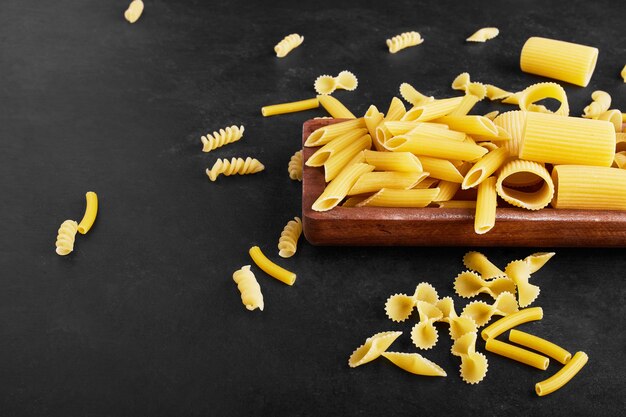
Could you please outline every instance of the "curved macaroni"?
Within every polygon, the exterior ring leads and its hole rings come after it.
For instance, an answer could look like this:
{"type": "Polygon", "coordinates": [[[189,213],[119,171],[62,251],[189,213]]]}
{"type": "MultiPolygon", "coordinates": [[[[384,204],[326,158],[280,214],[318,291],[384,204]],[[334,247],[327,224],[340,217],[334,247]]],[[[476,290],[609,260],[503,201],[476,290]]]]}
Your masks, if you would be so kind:
{"type": "Polygon", "coordinates": [[[290,52],[294,49],[302,44],[304,37],[296,33],[288,35],[279,42],[279,43],[275,45],[274,49],[277,57],[281,58],[286,56],[290,52]]]}
{"type": "Polygon", "coordinates": [[[303,155],[302,150],[297,150],[292,156],[288,164],[288,171],[290,179],[300,181],[302,181],[303,169],[303,155]]]}
{"type": "Polygon", "coordinates": [[[538,396],[542,396],[547,395],[561,388],[577,374],[588,361],[588,356],[583,352],[579,351],[574,356],[565,366],[551,377],[545,380],[540,382],[535,385],[535,390],[538,396]]]}
{"type": "Polygon", "coordinates": [[[78,225],[76,221],[70,220],[65,220],[62,224],[58,230],[57,239],[55,243],[56,249],[56,254],[63,256],[67,255],[73,251],[75,238],[77,231],[78,225]]]}
{"type": "Polygon", "coordinates": [[[90,191],[86,193],[86,206],[84,215],[82,219],[78,224],[77,231],[82,234],[86,234],[90,230],[94,223],[97,215],[98,209],[98,198],[95,192],[90,191]]]}
{"type": "Polygon", "coordinates": [[[133,0],[129,5],[127,9],[124,14],[125,19],[131,24],[136,22],[140,17],[143,11],[144,7],[142,0],[133,0]]]}
{"type": "Polygon", "coordinates": [[[507,292],[515,294],[516,290],[515,282],[506,277],[500,277],[487,281],[474,272],[469,271],[465,271],[456,276],[454,283],[454,288],[457,294],[464,298],[470,298],[482,293],[486,293],[495,299],[502,293],[507,292]]]}
{"type": "MultiPolygon", "coordinates": [[[[530,106],[536,102],[548,98],[554,99],[560,102],[560,107],[553,113],[557,115],[568,116],[569,114],[569,106],[566,93],[562,86],[556,83],[548,82],[534,84],[523,90],[519,100],[520,109],[526,111],[531,111],[530,106]]],[[[537,109],[541,111],[541,106],[537,109]]]]}
{"type": "Polygon", "coordinates": [[[388,349],[391,344],[403,333],[399,331],[395,332],[391,331],[389,332],[384,332],[378,333],[366,339],[365,343],[357,348],[351,355],[348,361],[348,365],[352,368],[359,366],[372,361],[377,358],[388,349]]]}
{"type": "Polygon", "coordinates": [[[547,206],[551,202],[554,195],[555,189],[554,183],[549,173],[545,167],[536,162],[521,160],[512,160],[503,167],[500,172],[496,184],[496,191],[501,198],[513,206],[524,208],[530,210],[538,210],[547,206]],[[518,175],[519,173],[523,173],[527,176],[532,173],[545,182],[539,190],[527,192],[506,187],[503,184],[509,177],[518,175]]]}
{"type": "Polygon", "coordinates": [[[476,351],[475,347],[477,336],[476,332],[470,332],[457,339],[451,348],[451,352],[453,355],[461,357],[461,362],[460,373],[464,382],[471,384],[475,384],[483,380],[486,375],[488,368],[488,361],[485,355],[476,351]]]}
{"type": "Polygon", "coordinates": [[[535,307],[531,308],[527,308],[511,314],[500,319],[482,330],[481,335],[484,340],[497,337],[508,330],[526,322],[540,320],[543,318],[543,311],[541,307],[535,307]]]}
{"type": "Polygon", "coordinates": [[[210,134],[201,137],[201,141],[203,145],[202,152],[210,152],[210,151],[223,146],[227,144],[235,142],[241,139],[243,135],[245,129],[243,125],[238,127],[236,125],[232,125],[232,126],[221,129],[219,131],[214,131],[212,135],[210,134]]]}
{"type": "Polygon", "coordinates": [[[486,341],[485,349],[491,352],[514,360],[523,363],[541,370],[546,370],[549,364],[549,358],[527,350],[498,340],[493,338],[491,338],[486,341]]]}
{"type": "Polygon", "coordinates": [[[382,356],[386,358],[394,364],[408,372],[419,375],[430,376],[447,376],[446,372],[440,366],[417,353],[387,352],[383,352],[382,356]]]}
{"type": "Polygon", "coordinates": [[[248,157],[244,160],[243,158],[233,158],[230,161],[226,159],[218,159],[211,169],[206,170],[207,175],[211,181],[215,181],[220,174],[227,176],[236,175],[234,174],[244,175],[257,173],[264,170],[264,165],[256,159],[248,157]]]}
{"type": "Polygon", "coordinates": [[[518,311],[518,305],[515,296],[509,292],[503,292],[497,296],[493,304],[489,304],[481,301],[474,301],[465,306],[462,312],[461,316],[466,316],[472,318],[478,327],[481,327],[488,323],[494,315],[505,316],[518,311]]]}
{"type": "Polygon", "coordinates": [[[284,228],[279,239],[278,247],[279,251],[279,256],[284,258],[288,258],[294,255],[297,249],[297,243],[300,236],[302,232],[302,223],[300,217],[294,217],[294,220],[290,220],[284,228]]]}
{"type": "Polygon", "coordinates": [[[296,274],[281,267],[272,262],[266,257],[258,246],[254,246],[249,250],[249,254],[254,262],[258,267],[269,275],[288,285],[293,285],[296,279],[296,274]]]}
{"type": "Polygon", "coordinates": [[[412,31],[410,32],[405,32],[390,39],[387,39],[386,42],[390,53],[395,53],[403,49],[421,44],[424,40],[418,32],[412,31]]]}
{"type": "Polygon", "coordinates": [[[514,329],[509,332],[509,341],[516,343],[544,354],[556,360],[562,364],[568,363],[572,357],[571,353],[559,346],[542,338],[530,334],[514,329]]]}
{"type": "Polygon", "coordinates": [[[442,312],[434,305],[424,301],[416,301],[417,309],[421,320],[414,326],[411,332],[411,339],[415,346],[421,349],[427,350],[432,348],[438,342],[438,334],[437,330],[434,326],[433,322],[440,320],[443,316],[442,312]]]}
{"type": "Polygon", "coordinates": [[[233,273],[233,279],[237,285],[241,295],[242,302],[248,310],[252,311],[257,308],[263,312],[264,306],[263,296],[260,287],[254,275],[250,269],[250,265],[246,265],[233,273]]]}
{"type": "Polygon", "coordinates": [[[494,38],[499,35],[499,29],[494,27],[486,27],[480,29],[465,40],[468,42],[485,42],[494,38]]]}

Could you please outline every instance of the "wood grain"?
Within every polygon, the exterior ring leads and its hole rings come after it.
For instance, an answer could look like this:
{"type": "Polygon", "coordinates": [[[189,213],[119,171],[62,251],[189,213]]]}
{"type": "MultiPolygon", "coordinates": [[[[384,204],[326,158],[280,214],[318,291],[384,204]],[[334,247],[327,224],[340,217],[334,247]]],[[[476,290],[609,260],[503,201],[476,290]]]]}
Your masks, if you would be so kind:
{"type": "MultiPolygon", "coordinates": [[[[474,211],[469,209],[414,208],[378,208],[374,207],[352,208],[337,207],[327,212],[316,212],[310,208],[325,187],[323,168],[312,168],[305,165],[303,170],[302,203],[303,232],[307,240],[313,245],[398,246],[509,246],[534,247],[626,247],[626,212],[593,210],[557,210],[550,208],[534,211],[515,208],[498,208],[495,227],[485,235],[474,234],[474,211]]],[[[303,126],[303,143],[311,132],[323,126],[341,121],[330,119],[319,119],[306,121],[303,126]]],[[[317,149],[303,147],[304,161],[317,149]]]]}

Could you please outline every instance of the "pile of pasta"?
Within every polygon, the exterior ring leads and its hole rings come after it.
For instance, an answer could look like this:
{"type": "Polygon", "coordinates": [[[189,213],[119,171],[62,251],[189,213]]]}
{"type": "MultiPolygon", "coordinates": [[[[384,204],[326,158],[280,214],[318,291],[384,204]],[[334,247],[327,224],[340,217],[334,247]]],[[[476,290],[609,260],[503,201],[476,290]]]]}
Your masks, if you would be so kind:
{"type": "MultiPolygon", "coordinates": [[[[539,287],[528,282],[531,275],[539,270],[553,257],[555,253],[535,253],[523,259],[510,262],[503,271],[478,252],[468,252],[462,260],[467,270],[457,276],[454,283],[455,293],[464,298],[472,298],[483,292],[493,298],[493,302],[473,301],[465,306],[460,315],[457,315],[452,297],[440,298],[437,291],[431,284],[423,282],[418,284],[413,295],[395,294],[386,299],[385,310],[387,317],[396,323],[406,321],[416,309],[420,318],[411,330],[411,340],[418,349],[427,350],[435,346],[439,337],[435,322],[446,323],[449,327],[449,334],[453,342],[451,354],[460,358],[460,376],[467,384],[476,384],[485,378],[488,368],[488,360],[485,354],[477,351],[476,346],[478,331],[496,316],[504,316],[481,331],[481,336],[486,341],[485,350],[543,370],[548,368],[549,358],[538,353],[549,356],[565,366],[553,376],[536,384],[535,391],[540,396],[554,392],[570,380],[586,364],[587,356],[583,351],[573,356],[568,351],[548,341],[513,328],[523,323],[543,319],[543,311],[539,306],[520,310],[519,307],[528,307],[539,295],[539,287]],[[510,329],[509,341],[539,352],[535,353],[517,346],[495,339],[510,329]]],[[[408,372],[418,375],[433,376],[448,376],[443,368],[416,352],[393,352],[388,350],[395,340],[402,335],[402,331],[386,331],[371,336],[351,354],[347,364],[354,368],[372,361],[381,356],[408,372]]]]}
{"type": "Polygon", "coordinates": [[[333,99],[325,106],[332,116],[353,119],[319,128],[308,137],[304,146],[318,148],[305,163],[308,167],[323,167],[326,188],[312,206],[313,211],[326,211],[337,207],[422,207],[471,208],[475,210],[475,233],[482,234],[494,228],[498,201],[526,210],[538,210],[548,206],[558,209],[626,210],[626,134],[622,133],[622,112],[610,108],[611,98],[607,92],[595,91],[583,117],[571,117],[566,92],[559,84],[550,82],[534,84],[519,92],[513,93],[492,85],[471,81],[468,73],[462,73],[453,82],[451,88],[464,91],[464,96],[437,99],[423,95],[406,82],[400,86],[400,95],[413,106],[407,109],[401,100],[394,96],[385,114],[372,104],[363,117],[357,118],[333,97],[325,96],[324,100],[333,99]],[[499,114],[494,111],[484,116],[468,114],[477,102],[486,98],[517,105],[520,109],[499,114]],[[554,112],[536,102],[553,98],[560,103],[554,112]]]}

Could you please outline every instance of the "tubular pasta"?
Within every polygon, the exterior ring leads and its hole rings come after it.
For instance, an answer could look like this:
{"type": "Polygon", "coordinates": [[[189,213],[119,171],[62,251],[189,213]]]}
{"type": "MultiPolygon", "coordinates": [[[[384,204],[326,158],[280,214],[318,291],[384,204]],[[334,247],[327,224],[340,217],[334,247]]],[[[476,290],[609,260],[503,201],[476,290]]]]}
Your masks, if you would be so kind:
{"type": "Polygon", "coordinates": [[[302,181],[303,167],[303,157],[302,150],[299,150],[294,153],[290,159],[288,166],[288,171],[290,179],[300,181],[302,181]]]}
{"type": "Polygon", "coordinates": [[[249,255],[257,266],[267,274],[288,285],[292,286],[296,279],[296,274],[281,267],[272,262],[266,257],[258,246],[252,246],[249,251],[249,255]]]}
{"type": "Polygon", "coordinates": [[[318,129],[311,133],[305,142],[304,146],[309,147],[314,147],[323,145],[329,142],[333,139],[354,130],[359,129],[366,128],[366,126],[363,118],[332,124],[318,129]]]}
{"type": "Polygon", "coordinates": [[[534,307],[532,308],[527,308],[511,314],[500,319],[482,330],[481,335],[485,341],[491,338],[495,338],[508,330],[526,322],[540,320],[543,318],[543,311],[541,307],[534,307]]]}
{"type": "Polygon", "coordinates": [[[433,139],[452,140],[461,142],[465,140],[466,136],[463,132],[459,132],[445,128],[445,129],[440,126],[447,126],[430,123],[419,123],[412,129],[405,133],[406,136],[424,139],[433,139]]]}
{"type": "Polygon", "coordinates": [[[422,172],[396,172],[391,171],[387,172],[374,172],[366,173],[360,176],[357,181],[347,194],[347,196],[376,192],[383,188],[406,189],[410,189],[426,177],[428,176],[428,173],[422,172]]]}
{"type": "Polygon", "coordinates": [[[307,159],[306,164],[307,166],[316,167],[324,165],[329,158],[350,146],[352,144],[357,140],[367,134],[367,129],[353,129],[333,139],[320,148],[312,155],[307,159]]]}
{"type": "Polygon", "coordinates": [[[599,50],[592,47],[556,40],[538,37],[532,37],[527,40],[522,49],[520,59],[521,71],[567,82],[584,87],[588,85],[595,68],[599,50]]]}
{"type": "Polygon", "coordinates": [[[521,97],[522,91],[518,91],[518,92],[513,93],[509,96],[505,98],[500,103],[507,104],[519,105],[519,98],[521,97]]]}
{"type": "Polygon", "coordinates": [[[463,97],[452,97],[454,98],[441,99],[427,102],[422,104],[416,105],[409,110],[407,112],[401,119],[403,121],[422,121],[422,122],[434,120],[449,114],[461,104],[463,97]]]}
{"type": "Polygon", "coordinates": [[[540,288],[537,286],[529,283],[529,279],[531,275],[530,268],[530,263],[523,260],[511,261],[506,267],[505,270],[506,275],[514,282],[517,288],[518,298],[518,303],[520,307],[525,308],[534,302],[540,293],[540,288]]]}
{"type": "Polygon", "coordinates": [[[235,142],[241,139],[243,135],[245,129],[243,125],[239,127],[233,125],[222,130],[221,128],[218,133],[218,131],[214,131],[212,135],[210,134],[201,137],[201,141],[203,145],[202,152],[209,152],[213,150],[223,146],[227,144],[235,142]]]}
{"type": "Polygon", "coordinates": [[[320,103],[318,98],[309,99],[293,102],[285,103],[266,106],[262,107],[261,112],[264,117],[303,111],[318,108],[320,103]]]}
{"type": "MultiPolygon", "coordinates": [[[[467,115],[470,111],[478,102],[482,100],[479,96],[472,94],[468,93],[463,96],[463,99],[457,108],[452,111],[449,115],[453,117],[463,116],[467,115]]],[[[484,90],[484,85],[483,88],[484,90]]]]}
{"type": "Polygon", "coordinates": [[[316,97],[322,106],[332,117],[337,118],[343,118],[354,119],[356,118],[340,101],[333,97],[328,95],[320,95],[316,97]]]}
{"type": "Polygon", "coordinates": [[[251,311],[257,308],[263,312],[264,306],[264,302],[260,287],[254,275],[250,269],[250,265],[247,265],[234,272],[232,276],[241,294],[242,303],[244,304],[247,309],[251,311]]]}
{"type": "Polygon", "coordinates": [[[495,224],[497,202],[496,185],[495,187],[496,177],[490,177],[482,181],[478,186],[478,193],[476,205],[474,228],[475,233],[480,234],[486,233],[493,228],[495,224]]]}
{"type": "Polygon", "coordinates": [[[546,370],[549,364],[549,358],[504,342],[502,342],[496,339],[491,338],[486,341],[485,349],[491,352],[514,360],[536,368],[542,370],[546,370]]]}
{"type": "Polygon", "coordinates": [[[518,305],[515,296],[508,292],[503,292],[497,296],[493,304],[491,305],[481,301],[474,301],[465,306],[462,312],[461,316],[466,316],[472,318],[478,327],[481,327],[488,323],[494,315],[506,316],[518,311],[518,305]]]}
{"type": "Polygon", "coordinates": [[[516,289],[515,283],[507,277],[500,277],[487,281],[474,272],[469,271],[465,271],[456,276],[454,283],[454,288],[457,294],[464,298],[470,298],[482,293],[487,293],[495,300],[501,293],[508,292],[515,295],[516,289]]]}
{"type": "Polygon", "coordinates": [[[281,58],[286,56],[290,52],[294,49],[302,44],[304,37],[296,33],[285,36],[274,48],[277,57],[281,58]]]}
{"type": "Polygon", "coordinates": [[[422,172],[423,168],[419,158],[409,152],[381,152],[366,150],[364,152],[365,161],[369,164],[375,166],[375,170],[382,171],[416,172],[422,172]]]}
{"type": "Polygon", "coordinates": [[[475,384],[483,380],[486,375],[488,368],[488,362],[486,356],[483,354],[475,351],[475,346],[477,337],[476,332],[470,332],[457,339],[453,345],[451,351],[453,355],[461,357],[461,364],[460,371],[463,381],[470,384],[475,384]]]}
{"type": "Polygon", "coordinates": [[[382,356],[386,358],[394,364],[408,372],[419,375],[432,376],[447,376],[446,372],[438,365],[417,353],[386,352],[382,352],[382,356]]]}
{"type": "MultiPolygon", "coordinates": [[[[370,105],[370,106],[364,116],[366,126],[369,133],[372,138],[376,138],[376,128],[380,125],[383,120],[384,116],[374,105],[370,105]]],[[[378,142],[378,140],[374,140],[374,145],[378,151],[384,150],[381,143],[378,142]]]]}
{"type": "Polygon", "coordinates": [[[327,182],[333,180],[344,168],[350,164],[351,160],[361,154],[363,150],[371,147],[371,139],[369,135],[364,135],[331,157],[324,163],[325,175],[325,181],[327,182]]]}
{"type": "Polygon", "coordinates": [[[374,170],[374,166],[363,163],[357,163],[348,166],[337,175],[327,186],[312,206],[312,209],[316,211],[326,211],[331,209],[340,203],[357,180],[359,176],[367,172],[370,172],[374,170]]]}
{"type": "Polygon", "coordinates": [[[555,196],[551,203],[552,207],[560,209],[571,209],[626,210],[626,190],[624,186],[626,182],[626,169],[569,165],[558,165],[553,168],[552,176],[556,189],[555,196]]]}
{"type": "Polygon", "coordinates": [[[488,84],[485,85],[486,89],[486,96],[490,101],[505,99],[513,95],[514,94],[510,92],[500,88],[494,85],[488,84]]]}
{"type": "Polygon", "coordinates": [[[424,301],[416,301],[417,309],[421,320],[413,327],[411,334],[411,339],[415,346],[421,349],[428,350],[436,345],[438,338],[438,334],[437,330],[434,326],[433,322],[440,320],[443,316],[442,312],[434,305],[424,301]]]}
{"type": "Polygon", "coordinates": [[[626,151],[621,151],[623,152],[617,152],[614,157],[614,162],[613,167],[616,167],[620,169],[626,169],[626,151]]]}
{"type": "Polygon", "coordinates": [[[465,254],[463,258],[463,262],[466,267],[474,271],[477,271],[481,276],[481,278],[487,280],[499,277],[505,277],[505,272],[503,271],[490,261],[488,259],[485,255],[479,252],[474,251],[470,251],[465,254]]]}
{"type": "Polygon", "coordinates": [[[432,202],[439,192],[439,188],[400,190],[387,188],[383,188],[375,194],[357,205],[357,207],[425,207],[432,202]]]}
{"type": "Polygon", "coordinates": [[[424,42],[423,40],[418,32],[412,31],[410,32],[405,32],[390,39],[387,39],[386,42],[390,53],[396,53],[401,50],[409,47],[418,45],[424,42]]]}
{"type": "Polygon", "coordinates": [[[561,388],[577,374],[588,361],[588,356],[583,352],[578,351],[574,356],[565,366],[551,377],[545,380],[540,382],[535,385],[535,390],[538,396],[542,396],[547,395],[561,388]]]}
{"type": "Polygon", "coordinates": [[[393,97],[390,103],[390,105],[386,114],[385,119],[386,122],[391,121],[397,121],[401,119],[404,115],[406,113],[406,109],[404,105],[401,100],[396,97],[393,97]]]}
{"type": "Polygon", "coordinates": [[[439,180],[434,178],[428,177],[422,180],[413,187],[413,189],[424,189],[431,188],[438,185],[437,184],[441,181],[439,180]]]}
{"type": "Polygon", "coordinates": [[[90,191],[86,193],[86,206],[84,215],[82,219],[77,226],[77,231],[84,235],[90,230],[94,223],[97,215],[98,209],[98,198],[95,192],[90,191]]]}
{"type": "Polygon", "coordinates": [[[398,331],[396,332],[384,332],[378,333],[366,339],[365,343],[357,348],[351,355],[348,361],[348,365],[352,368],[359,366],[372,361],[377,358],[391,346],[391,345],[403,332],[398,331]]]}
{"type": "Polygon", "coordinates": [[[451,129],[472,135],[474,134],[489,137],[498,137],[498,131],[496,125],[491,120],[481,116],[446,116],[438,119],[438,122],[447,124],[451,129]]]}
{"type": "Polygon", "coordinates": [[[556,360],[562,364],[568,363],[572,357],[571,353],[559,346],[542,338],[530,334],[514,329],[512,329],[509,334],[509,341],[537,351],[546,355],[556,360]]]}
{"type": "MultiPolygon", "coordinates": [[[[440,192],[435,200],[435,202],[447,201],[452,199],[461,187],[461,183],[445,181],[440,181],[437,187],[440,189],[440,192]]],[[[466,174],[470,168],[471,164],[466,162],[458,168],[461,174],[466,174]]]]}
{"type": "Polygon", "coordinates": [[[393,136],[386,126],[383,120],[376,128],[375,140],[374,142],[377,150],[381,151],[385,150],[383,145],[387,140],[393,136]]]}
{"type": "Polygon", "coordinates": [[[535,162],[520,160],[512,160],[505,165],[500,172],[496,184],[496,190],[499,196],[507,202],[512,205],[530,210],[538,210],[547,206],[553,198],[555,189],[554,183],[550,175],[545,167],[535,162]],[[503,183],[509,177],[518,175],[518,173],[533,174],[540,178],[544,183],[539,190],[530,192],[505,187],[503,183]]]}
{"type": "Polygon", "coordinates": [[[142,14],[144,7],[144,3],[140,0],[133,0],[129,5],[127,9],[124,14],[125,19],[130,23],[135,23],[139,19],[142,14]]]}
{"type": "Polygon", "coordinates": [[[486,27],[480,29],[465,40],[468,42],[485,42],[494,38],[499,34],[498,28],[492,27],[486,27]]]}
{"type": "Polygon", "coordinates": [[[505,161],[509,156],[507,148],[498,148],[485,155],[472,166],[466,174],[463,180],[462,187],[464,189],[472,188],[480,184],[498,169],[505,161]]]}
{"type": "Polygon", "coordinates": [[[611,96],[607,93],[600,90],[595,90],[591,95],[593,101],[589,105],[584,108],[584,114],[581,116],[584,118],[591,118],[595,119],[601,114],[609,110],[611,103],[611,96]]]}
{"type": "Polygon", "coordinates": [[[78,225],[76,221],[71,220],[67,220],[63,222],[58,230],[57,238],[55,243],[56,249],[56,254],[63,256],[67,255],[73,251],[74,247],[75,238],[77,231],[78,225]]]}
{"type": "Polygon", "coordinates": [[[500,112],[496,110],[485,114],[485,115],[482,116],[485,117],[493,121],[499,114],[500,112]]]}
{"type": "Polygon", "coordinates": [[[420,106],[435,100],[433,96],[426,96],[419,92],[414,87],[407,83],[402,83],[399,88],[399,92],[403,99],[409,103],[414,106],[420,106]]]}
{"type": "Polygon", "coordinates": [[[612,109],[600,114],[597,119],[602,120],[608,121],[613,124],[615,132],[622,132],[623,128],[622,123],[622,115],[620,111],[616,109],[612,109]]]}
{"type": "Polygon", "coordinates": [[[421,156],[427,156],[436,158],[469,161],[475,160],[487,153],[486,149],[474,144],[452,140],[434,139],[430,139],[415,135],[400,135],[392,138],[385,142],[384,147],[388,150],[394,152],[409,152],[421,156]]]}
{"type": "Polygon", "coordinates": [[[297,249],[298,240],[302,232],[302,223],[300,217],[294,217],[294,219],[289,221],[281,233],[279,240],[278,246],[279,252],[279,256],[284,258],[288,258],[294,255],[297,249]]]}
{"type": "Polygon", "coordinates": [[[429,157],[420,156],[420,160],[423,170],[430,173],[430,177],[446,181],[453,182],[462,183],[463,177],[458,168],[448,160],[429,157]]]}
{"type": "Polygon", "coordinates": [[[206,170],[207,175],[211,181],[216,181],[217,177],[221,174],[228,176],[237,174],[242,175],[254,174],[264,170],[264,165],[256,159],[248,157],[244,160],[243,158],[232,158],[230,161],[226,159],[217,159],[217,160],[211,169],[206,170]]]}
{"type": "Polygon", "coordinates": [[[532,85],[523,90],[519,100],[520,109],[526,111],[530,111],[530,105],[536,102],[547,98],[551,98],[555,99],[561,103],[559,108],[553,113],[557,115],[568,116],[569,114],[569,106],[565,90],[558,84],[550,82],[545,83],[540,83],[532,85]]]}
{"type": "Polygon", "coordinates": [[[521,111],[511,111],[503,113],[496,117],[493,122],[496,126],[505,129],[510,134],[511,139],[502,143],[502,147],[508,150],[510,155],[515,157],[519,157],[519,147],[523,138],[523,134],[526,117],[526,112],[521,111]]]}

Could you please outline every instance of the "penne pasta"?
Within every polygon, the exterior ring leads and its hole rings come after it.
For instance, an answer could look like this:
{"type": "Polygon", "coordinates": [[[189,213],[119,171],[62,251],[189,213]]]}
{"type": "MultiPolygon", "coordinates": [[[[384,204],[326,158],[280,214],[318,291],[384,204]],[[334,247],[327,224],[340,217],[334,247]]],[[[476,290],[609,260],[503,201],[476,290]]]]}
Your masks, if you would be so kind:
{"type": "Polygon", "coordinates": [[[439,192],[438,188],[421,189],[401,190],[387,188],[383,188],[375,194],[362,202],[357,204],[357,207],[415,207],[420,208],[425,207],[432,202],[439,192]]]}
{"type": "Polygon", "coordinates": [[[404,134],[422,125],[427,125],[433,128],[436,128],[448,130],[449,129],[447,125],[428,122],[402,121],[389,121],[385,120],[384,124],[392,135],[395,136],[404,134]]]}
{"type": "Polygon", "coordinates": [[[396,172],[391,171],[387,172],[371,172],[363,174],[359,177],[354,185],[347,194],[349,196],[367,193],[375,193],[383,188],[402,189],[410,189],[428,176],[428,173],[422,172],[396,172]]]}
{"type": "Polygon", "coordinates": [[[285,103],[266,106],[262,107],[261,112],[264,117],[303,111],[311,109],[318,108],[320,104],[319,100],[316,97],[311,99],[303,100],[295,102],[285,103]]]}
{"type": "Polygon", "coordinates": [[[334,118],[340,118],[355,119],[356,117],[337,99],[331,96],[327,95],[318,95],[317,98],[321,106],[334,118]]]}
{"type": "Polygon", "coordinates": [[[470,209],[475,210],[476,206],[476,201],[462,200],[450,200],[446,201],[441,201],[433,202],[438,208],[465,209],[470,209]]]}
{"type": "Polygon", "coordinates": [[[423,170],[430,173],[430,177],[446,181],[453,182],[462,183],[463,177],[458,168],[451,162],[445,159],[434,158],[430,157],[420,156],[420,160],[423,170]]]}
{"type": "Polygon", "coordinates": [[[371,140],[370,136],[366,134],[351,143],[339,152],[327,159],[324,164],[325,176],[325,181],[328,182],[335,178],[342,170],[342,169],[348,165],[351,160],[356,157],[365,149],[369,149],[371,146],[371,140]]]}
{"type": "Polygon", "coordinates": [[[493,121],[499,114],[500,112],[496,110],[485,114],[485,115],[482,116],[485,117],[493,121]]]}
{"type": "Polygon", "coordinates": [[[365,173],[370,172],[374,170],[374,166],[363,163],[354,163],[356,164],[349,165],[336,176],[326,187],[322,193],[312,205],[312,209],[316,211],[327,211],[338,205],[346,196],[348,192],[356,182],[359,177],[365,173]]]}
{"type": "MultiPolygon", "coordinates": [[[[434,201],[438,202],[451,200],[456,194],[462,185],[457,182],[444,181],[440,181],[437,187],[440,189],[440,192],[434,201]]],[[[470,163],[466,162],[459,167],[458,168],[460,174],[465,175],[471,167],[470,163]]]]}
{"type": "Polygon", "coordinates": [[[360,138],[367,134],[367,129],[354,129],[332,140],[317,150],[314,154],[310,156],[306,162],[307,166],[315,167],[322,166],[330,157],[346,148],[360,138]]]}
{"type": "Polygon", "coordinates": [[[363,118],[358,118],[360,119],[351,120],[333,124],[320,128],[311,133],[305,142],[304,146],[309,147],[314,147],[323,145],[331,141],[332,139],[356,129],[366,128],[366,126],[363,118]]]}
{"type": "Polygon", "coordinates": [[[403,116],[401,120],[406,121],[430,121],[448,115],[461,104],[463,97],[456,97],[431,101],[424,104],[417,105],[412,108],[403,116]]]}
{"type": "Polygon", "coordinates": [[[478,185],[496,171],[506,160],[509,157],[507,149],[503,148],[498,148],[486,154],[471,167],[465,176],[461,188],[466,189],[474,187],[478,185]]]}
{"type": "Polygon", "coordinates": [[[428,139],[417,136],[401,135],[392,138],[385,142],[384,147],[388,150],[394,152],[410,152],[422,156],[428,156],[436,158],[470,161],[476,160],[488,152],[486,149],[475,144],[451,140],[433,139],[428,139]]]}
{"type": "Polygon", "coordinates": [[[551,204],[554,208],[567,209],[626,210],[626,170],[617,168],[565,165],[558,165],[553,168],[552,177],[556,188],[556,192],[551,204]]]}
{"type": "Polygon", "coordinates": [[[446,116],[438,119],[435,121],[448,125],[450,129],[466,133],[470,135],[479,135],[487,137],[498,137],[498,129],[491,120],[482,116],[446,116]]]}
{"type": "Polygon", "coordinates": [[[394,96],[391,101],[390,105],[385,116],[385,121],[395,121],[399,120],[403,117],[406,112],[406,109],[404,105],[401,100],[394,96]]]}
{"type": "Polygon", "coordinates": [[[409,152],[380,152],[368,150],[364,150],[364,155],[366,163],[374,166],[376,171],[390,171],[413,172],[422,172],[423,168],[419,158],[409,152]]]}
{"type": "Polygon", "coordinates": [[[427,139],[435,139],[450,140],[462,142],[466,139],[466,135],[462,132],[451,130],[447,128],[441,128],[441,126],[447,126],[442,124],[421,123],[403,135],[429,140],[427,139]]]}
{"type": "Polygon", "coordinates": [[[475,219],[474,226],[475,233],[480,234],[486,233],[493,228],[495,224],[497,200],[496,187],[495,188],[496,177],[490,177],[478,184],[478,195],[476,205],[475,219]]]}
{"type": "MultiPolygon", "coordinates": [[[[363,118],[364,118],[367,129],[370,135],[374,140],[374,145],[376,150],[380,151],[384,150],[382,143],[377,140],[377,133],[376,128],[382,123],[384,116],[383,114],[379,112],[375,105],[371,105],[368,109],[363,118]]],[[[381,139],[384,139],[384,131],[381,134],[381,139]]]]}

